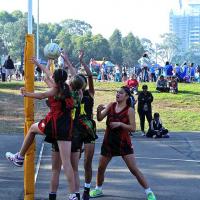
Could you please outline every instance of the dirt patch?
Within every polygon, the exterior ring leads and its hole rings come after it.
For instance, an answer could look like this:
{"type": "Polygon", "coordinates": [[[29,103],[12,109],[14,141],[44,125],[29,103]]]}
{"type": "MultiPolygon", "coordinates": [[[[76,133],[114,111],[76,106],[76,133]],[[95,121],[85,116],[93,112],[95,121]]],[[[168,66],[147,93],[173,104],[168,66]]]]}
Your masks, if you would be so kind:
{"type": "MultiPolygon", "coordinates": [[[[23,133],[24,121],[24,100],[22,96],[13,94],[3,93],[5,92],[0,92],[0,133],[6,133],[10,134],[15,133],[23,133]]],[[[34,102],[35,108],[35,121],[37,121],[43,118],[44,116],[48,111],[45,101],[34,100],[36,101],[34,102]]]]}

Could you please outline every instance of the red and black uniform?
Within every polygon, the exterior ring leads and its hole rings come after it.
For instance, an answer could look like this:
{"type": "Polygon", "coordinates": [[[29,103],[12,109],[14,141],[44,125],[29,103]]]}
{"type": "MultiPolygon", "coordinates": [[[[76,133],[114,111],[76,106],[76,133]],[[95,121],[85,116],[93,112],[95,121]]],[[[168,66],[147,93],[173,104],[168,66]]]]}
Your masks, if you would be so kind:
{"type": "Polygon", "coordinates": [[[122,156],[130,154],[133,154],[133,147],[131,141],[131,139],[129,135],[129,131],[122,128],[121,127],[113,129],[110,128],[110,123],[113,122],[121,122],[126,124],[130,124],[129,121],[128,111],[130,107],[128,106],[127,106],[121,111],[117,113],[115,110],[116,106],[116,103],[113,103],[109,111],[108,112],[107,120],[106,122],[107,126],[106,131],[104,137],[103,143],[101,149],[101,155],[110,157],[117,156],[122,156]]]}
{"type": "Polygon", "coordinates": [[[49,112],[44,119],[39,122],[38,126],[41,131],[46,135],[45,141],[52,143],[56,142],[58,140],[67,141],[71,141],[72,139],[72,127],[73,123],[71,111],[72,111],[74,103],[73,98],[69,97],[64,100],[56,99],[56,97],[48,97],[48,102],[50,110],[49,112]]]}

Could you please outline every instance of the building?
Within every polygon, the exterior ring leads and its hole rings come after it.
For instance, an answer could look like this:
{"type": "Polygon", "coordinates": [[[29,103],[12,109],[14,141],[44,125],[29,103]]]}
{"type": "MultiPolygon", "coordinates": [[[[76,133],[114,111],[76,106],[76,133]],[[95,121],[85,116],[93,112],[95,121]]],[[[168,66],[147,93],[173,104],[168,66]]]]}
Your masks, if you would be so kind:
{"type": "Polygon", "coordinates": [[[187,1],[187,4],[183,4],[181,0],[179,0],[180,6],[179,10],[171,10],[169,15],[170,21],[169,25],[170,25],[169,29],[171,33],[175,33],[177,37],[181,40],[181,48],[183,51],[187,51],[188,49],[194,45],[199,45],[200,43],[200,0],[191,0],[187,1]]]}

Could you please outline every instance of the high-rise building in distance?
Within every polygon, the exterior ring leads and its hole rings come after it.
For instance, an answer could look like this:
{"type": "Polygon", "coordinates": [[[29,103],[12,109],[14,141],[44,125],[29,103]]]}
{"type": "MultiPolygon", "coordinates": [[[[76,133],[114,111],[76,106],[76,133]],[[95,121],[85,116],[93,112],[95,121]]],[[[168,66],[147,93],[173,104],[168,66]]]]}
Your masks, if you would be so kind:
{"type": "Polygon", "coordinates": [[[181,48],[183,51],[187,51],[188,49],[194,45],[199,45],[200,43],[200,0],[190,0],[186,3],[181,0],[179,0],[179,4],[180,6],[179,10],[171,10],[169,15],[170,21],[169,25],[169,29],[171,33],[175,33],[178,38],[180,39],[181,43],[181,48]]]}

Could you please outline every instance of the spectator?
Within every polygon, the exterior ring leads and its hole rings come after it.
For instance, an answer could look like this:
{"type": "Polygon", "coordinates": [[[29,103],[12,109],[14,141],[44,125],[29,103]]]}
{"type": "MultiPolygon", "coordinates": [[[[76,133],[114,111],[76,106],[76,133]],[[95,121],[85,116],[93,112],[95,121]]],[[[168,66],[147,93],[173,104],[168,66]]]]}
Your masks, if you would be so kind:
{"type": "Polygon", "coordinates": [[[147,53],[143,53],[145,54],[138,60],[138,64],[139,63],[142,70],[142,81],[147,82],[149,82],[149,77],[148,73],[150,65],[151,65],[150,60],[147,53]]]}
{"type": "Polygon", "coordinates": [[[189,67],[189,70],[190,82],[194,82],[195,72],[195,68],[194,63],[191,63],[189,67]]]}
{"type": "Polygon", "coordinates": [[[145,115],[147,119],[147,120],[150,126],[150,123],[152,119],[152,108],[151,104],[153,101],[153,97],[151,93],[152,92],[146,91],[148,90],[148,86],[147,85],[143,85],[142,87],[143,91],[139,94],[138,99],[138,112],[140,120],[140,125],[143,137],[144,136],[145,136],[144,126],[145,122],[145,115]]]}
{"type": "Polygon", "coordinates": [[[162,74],[159,79],[157,81],[156,86],[156,90],[160,92],[169,92],[168,82],[164,77],[162,74]]]}
{"type": "Polygon", "coordinates": [[[179,64],[176,64],[173,71],[174,71],[174,75],[179,79],[177,80],[181,80],[181,68],[179,64]]]}
{"type": "Polygon", "coordinates": [[[9,81],[11,82],[12,75],[14,74],[14,68],[15,70],[14,64],[11,58],[10,59],[10,55],[8,55],[8,57],[4,64],[4,66],[6,70],[6,80],[7,80],[9,76],[9,81]]]}
{"type": "Polygon", "coordinates": [[[135,74],[132,74],[132,75],[128,81],[127,80],[127,85],[126,85],[130,90],[132,94],[133,92],[136,96],[138,93],[138,88],[139,84],[137,80],[137,78],[135,74]]]}
{"type": "Polygon", "coordinates": [[[1,69],[1,74],[2,82],[5,82],[6,80],[6,70],[4,64],[1,69]]]}
{"type": "Polygon", "coordinates": [[[118,65],[116,65],[115,70],[115,82],[121,82],[121,74],[120,69],[118,65]]]}
{"type": "Polygon", "coordinates": [[[196,68],[195,79],[199,84],[200,82],[200,66],[199,64],[196,68]]]}
{"type": "Polygon", "coordinates": [[[122,77],[123,82],[126,82],[127,80],[127,76],[126,67],[123,67],[122,72],[123,70],[122,77]]]}
{"type": "Polygon", "coordinates": [[[164,77],[167,77],[165,78],[170,79],[173,75],[173,68],[171,64],[170,64],[168,60],[165,65],[163,71],[164,69],[164,77]]]}
{"type": "Polygon", "coordinates": [[[156,82],[156,76],[155,71],[155,67],[156,66],[152,65],[149,70],[150,72],[150,76],[151,82],[156,82]]]}
{"type": "Polygon", "coordinates": [[[189,83],[190,82],[189,71],[189,67],[187,63],[185,62],[182,67],[182,71],[181,76],[182,81],[186,82],[184,83],[189,83]]]}
{"type": "Polygon", "coordinates": [[[176,77],[174,76],[173,76],[171,81],[169,83],[169,88],[170,90],[169,91],[174,94],[177,94],[178,92],[178,82],[176,77]]]}
{"type": "Polygon", "coordinates": [[[154,117],[151,122],[149,129],[146,135],[148,137],[163,138],[161,137],[165,138],[169,138],[168,131],[168,130],[163,127],[162,122],[160,118],[160,117],[159,113],[154,113],[154,117]]]}

